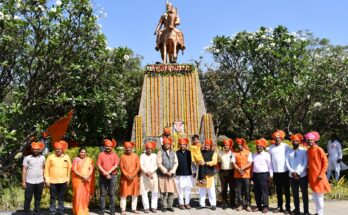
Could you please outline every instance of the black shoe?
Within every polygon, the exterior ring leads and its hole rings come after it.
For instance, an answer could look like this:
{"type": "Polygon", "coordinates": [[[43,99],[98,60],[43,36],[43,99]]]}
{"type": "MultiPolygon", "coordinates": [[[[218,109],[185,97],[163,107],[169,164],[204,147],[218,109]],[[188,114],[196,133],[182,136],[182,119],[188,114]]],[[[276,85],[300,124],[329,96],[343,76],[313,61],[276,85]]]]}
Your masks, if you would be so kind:
{"type": "Polygon", "coordinates": [[[214,205],[215,206],[211,206],[211,210],[216,210],[216,206],[214,205]]]}
{"type": "Polygon", "coordinates": [[[175,211],[174,208],[170,207],[172,208],[167,208],[168,211],[173,212],[175,211]]]}
{"type": "Polygon", "coordinates": [[[157,211],[158,210],[152,208],[150,209],[152,213],[156,213],[157,211]]]}
{"type": "Polygon", "coordinates": [[[284,214],[292,214],[290,210],[286,210],[285,209],[284,214]]]}
{"type": "Polygon", "coordinates": [[[167,211],[167,209],[166,208],[162,208],[161,210],[163,213],[167,211]]]}
{"type": "Polygon", "coordinates": [[[296,209],[295,209],[290,213],[293,215],[300,215],[300,211],[296,209]]]}
{"type": "Polygon", "coordinates": [[[115,211],[113,210],[111,210],[110,213],[110,215],[115,215],[115,211]]]}
{"type": "Polygon", "coordinates": [[[104,210],[101,210],[101,212],[100,210],[98,214],[100,215],[104,215],[104,210]]]}
{"type": "Polygon", "coordinates": [[[312,214],[308,212],[304,212],[304,215],[314,215],[316,214],[312,214]]]}
{"type": "Polygon", "coordinates": [[[206,207],[204,206],[200,206],[196,208],[197,210],[204,209],[206,207]]]}
{"type": "Polygon", "coordinates": [[[222,207],[223,210],[226,210],[227,209],[227,205],[225,204],[223,204],[222,207]]]}
{"type": "Polygon", "coordinates": [[[283,212],[283,209],[279,207],[277,208],[275,208],[277,209],[272,212],[275,213],[283,212]]]}

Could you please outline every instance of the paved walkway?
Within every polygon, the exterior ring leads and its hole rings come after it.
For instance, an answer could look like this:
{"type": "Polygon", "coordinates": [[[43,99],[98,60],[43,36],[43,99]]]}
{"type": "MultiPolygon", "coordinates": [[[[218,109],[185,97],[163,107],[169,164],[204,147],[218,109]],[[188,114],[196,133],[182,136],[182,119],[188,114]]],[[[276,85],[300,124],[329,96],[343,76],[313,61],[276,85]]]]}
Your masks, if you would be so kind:
{"type": "MultiPolygon", "coordinates": [[[[167,215],[202,215],[200,214],[209,215],[229,215],[233,214],[237,215],[258,214],[262,214],[261,212],[257,212],[237,211],[230,209],[223,210],[223,209],[219,207],[214,211],[209,208],[198,210],[195,207],[190,210],[181,210],[175,207],[175,212],[169,212],[163,213],[160,211],[157,212],[156,215],[166,214],[167,215]]],[[[348,214],[348,201],[329,201],[325,203],[324,215],[344,215],[348,214]]],[[[22,212],[0,212],[0,215],[22,215],[22,212]]],[[[311,213],[315,213],[315,205],[311,200],[309,206],[311,213]]],[[[275,207],[276,205],[271,205],[270,211],[268,214],[274,214],[271,212],[275,207]]],[[[193,205],[196,206],[198,202],[198,199],[193,199],[193,205]]],[[[91,210],[90,214],[95,215],[97,214],[97,210],[91,210]]],[[[65,214],[72,214],[71,209],[67,209],[65,214]]],[[[127,211],[127,215],[135,215],[132,213],[127,211]]],[[[42,214],[46,215],[49,211],[44,211],[42,214]]],[[[139,211],[141,215],[145,214],[143,211],[139,211]]],[[[151,211],[148,215],[152,215],[151,211]]],[[[277,213],[280,215],[283,213],[277,213]]]]}

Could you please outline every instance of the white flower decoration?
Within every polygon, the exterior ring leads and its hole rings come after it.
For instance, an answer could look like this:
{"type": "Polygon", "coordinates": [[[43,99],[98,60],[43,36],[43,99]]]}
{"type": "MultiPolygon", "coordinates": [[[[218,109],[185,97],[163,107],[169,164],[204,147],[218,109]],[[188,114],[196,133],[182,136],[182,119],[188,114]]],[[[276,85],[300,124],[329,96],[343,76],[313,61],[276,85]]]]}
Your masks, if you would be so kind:
{"type": "Polygon", "coordinates": [[[275,47],[275,43],[271,42],[273,43],[270,43],[270,47],[275,47]]]}
{"type": "Polygon", "coordinates": [[[3,20],[4,19],[4,15],[0,10],[0,20],[3,20]]]}
{"type": "Polygon", "coordinates": [[[322,105],[322,103],[318,102],[317,102],[313,104],[313,107],[316,108],[320,108],[322,105]]]}
{"type": "Polygon", "coordinates": [[[289,43],[292,41],[290,40],[292,39],[288,38],[284,40],[284,42],[289,43]]]}
{"type": "Polygon", "coordinates": [[[123,57],[125,61],[128,61],[130,57],[129,55],[124,55],[124,57],[123,57]]]}
{"type": "Polygon", "coordinates": [[[57,5],[55,6],[61,6],[62,5],[62,1],[58,0],[57,0],[55,4],[57,5]]]}

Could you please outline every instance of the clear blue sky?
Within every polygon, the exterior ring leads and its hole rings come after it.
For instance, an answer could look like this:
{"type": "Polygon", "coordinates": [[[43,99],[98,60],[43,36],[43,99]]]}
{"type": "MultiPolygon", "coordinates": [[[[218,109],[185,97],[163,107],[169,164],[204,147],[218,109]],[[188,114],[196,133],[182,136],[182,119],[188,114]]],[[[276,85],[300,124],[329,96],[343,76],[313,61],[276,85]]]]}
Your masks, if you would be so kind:
{"type": "MultiPolygon", "coordinates": [[[[340,45],[348,45],[348,1],[344,0],[224,0],[172,0],[173,5],[178,8],[178,12],[181,19],[181,25],[178,27],[184,32],[186,48],[184,56],[179,56],[178,63],[189,63],[191,59],[197,59],[202,56],[207,60],[211,59],[211,55],[204,53],[204,49],[216,35],[232,35],[240,31],[255,31],[261,26],[273,28],[279,25],[285,25],[290,31],[307,30],[313,33],[315,37],[328,38],[333,44],[340,45]]],[[[97,10],[101,9],[108,14],[106,17],[99,20],[99,22],[102,26],[102,31],[107,37],[109,47],[127,46],[140,55],[144,57],[143,65],[160,61],[160,53],[155,51],[155,36],[153,35],[156,26],[161,15],[165,10],[165,0],[94,0],[94,5],[97,10]]]]}

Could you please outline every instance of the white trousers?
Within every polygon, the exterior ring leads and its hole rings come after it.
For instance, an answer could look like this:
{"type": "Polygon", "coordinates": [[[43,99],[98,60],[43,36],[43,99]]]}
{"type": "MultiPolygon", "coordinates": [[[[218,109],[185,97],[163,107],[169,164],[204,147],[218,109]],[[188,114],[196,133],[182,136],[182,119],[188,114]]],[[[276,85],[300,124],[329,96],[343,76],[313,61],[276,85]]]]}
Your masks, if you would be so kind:
{"type": "MultiPolygon", "coordinates": [[[[124,197],[121,197],[120,201],[120,205],[121,211],[125,211],[126,209],[126,199],[128,198],[124,197]]],[[[132,196],[132,198],[131,207],[133,211],[136,210],[137,204],[137,196],[132,196]]]]}
{"type": "Polygon", "coordinates": [[[189,205],[190,203],[190,197],[191,191],[191,187],[185,187],[183,188],[179,188],[179,192],[178,197],[179,201],[179,205],[189,205]],[[185,201],[184,199],[185,197],[185,201]]]}
{"type": "MultiPolygon", "coordinates": [[[[154,192],[151,192],[151,208],[153,209],[157,209],[158,197],[158,193],[154,192]]],[[[143,208],[146,210],[150,208],[149,200],[148,195],[148,193],[146,192],[142,194],[142,200],[143,208]]]]}
{"type": "Polygon", "coordinates": [[[324,194],[314,192],[312,193],[314,204],[315,202],[316,210],[318,215],[323,215],[324,213],[324,194]]]}
{"type": "Polygon", "coordinates": [[[338,180],[340,175],[340,170],[341,168],[340,163],[337,163],[337,159],[339,159],[335,157],[333,158],[329,158],[328,162],[329,162],[328,168],[327,171],[327,178],[329,181],[332,173],[332,171],[335,171],[335,179],[338,180]]]}
{"type": "Polygon", "coordinates": [[[211,206],[216,206],[216,198],[215,183],[213,179],[212,186],[209,188],[199,188],[199,199],[201,208],[206,206],[205,201],[206,197],[206,193],[208,193],[208,195],[209,201],[211,206]]]}

